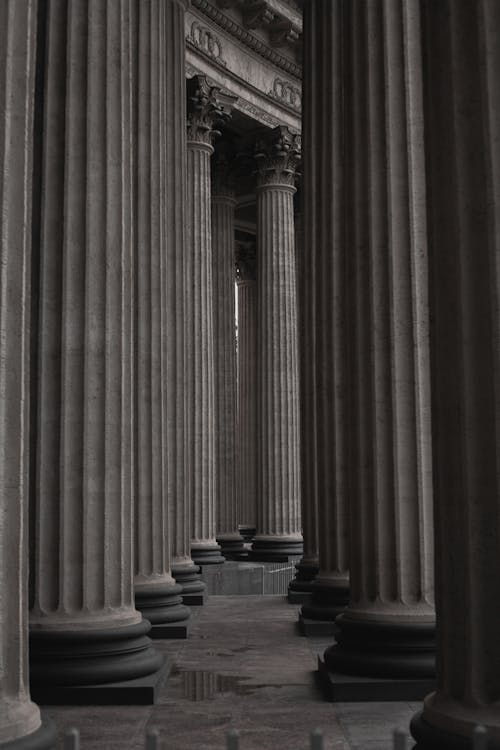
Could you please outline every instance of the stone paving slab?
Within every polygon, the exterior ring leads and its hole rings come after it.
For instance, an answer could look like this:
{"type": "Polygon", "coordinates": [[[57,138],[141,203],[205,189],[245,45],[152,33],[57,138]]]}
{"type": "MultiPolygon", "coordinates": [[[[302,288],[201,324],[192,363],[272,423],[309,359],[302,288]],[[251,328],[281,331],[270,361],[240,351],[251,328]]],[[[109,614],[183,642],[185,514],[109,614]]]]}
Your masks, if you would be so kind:
{"type": "Polygon", "coordinates": [[[81,731],[81,750],[144,750],[144,735],[147,728],[160,730],[162,750],[225,750],[225,732],[234,728],[240,731],[240,750],[307,750],[309,733],[318,726],[324,731],[326,750],[390,750],[393,727],[407,728],[411,717],[419,707],[419,703],[329,703],[323,699],[315,680],[317,658],[332,643],[332,639],[306,638],[299,635],[296,628],[299,607],[290,604],[281,596],[210,596],[203,607],[194,610],[190,635],[186,641],[156,640],[154,645],[173,660],[171,676],[160,692],[156,706],[76,707],[50,707],[42,711],[55,721],[59,731],[61,749],[63,732],[74,725],[81,731]]]}

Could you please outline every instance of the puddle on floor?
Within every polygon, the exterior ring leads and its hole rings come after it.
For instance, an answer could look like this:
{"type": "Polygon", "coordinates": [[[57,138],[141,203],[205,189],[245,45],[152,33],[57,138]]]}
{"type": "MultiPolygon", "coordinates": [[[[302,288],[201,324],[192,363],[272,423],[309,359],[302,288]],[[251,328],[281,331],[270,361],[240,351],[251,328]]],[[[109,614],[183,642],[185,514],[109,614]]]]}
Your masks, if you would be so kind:
{"type": "Polygon", "coordinates": [[[240,695],[245,695],[252,694],[255,690],[257,686],[249,686],[240,683],[246,678],[224,675],[208,671],[187,671],[181,670],[181,681],[183,692],[183,696],[187,699],[196,702],[209,699],[220,693],[231,692],[240,695]]]}

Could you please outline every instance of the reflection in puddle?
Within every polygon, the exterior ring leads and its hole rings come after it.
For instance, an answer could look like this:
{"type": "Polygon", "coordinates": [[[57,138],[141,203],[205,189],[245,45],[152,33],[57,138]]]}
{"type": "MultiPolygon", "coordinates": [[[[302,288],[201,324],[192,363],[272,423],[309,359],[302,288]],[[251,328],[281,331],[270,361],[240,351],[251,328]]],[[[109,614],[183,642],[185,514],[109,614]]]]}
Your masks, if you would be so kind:
{"type": "Polygon", "coordinates": [[[243,695],[252,693],[254,690],[253,686],[245,686],[240,684],[240,681],[245,678],[223,675],[208,671],[187,671],[182,673],[183,696],[192,701],[202,701],[213,697],[218,693],[231,692],[243,695]]]}

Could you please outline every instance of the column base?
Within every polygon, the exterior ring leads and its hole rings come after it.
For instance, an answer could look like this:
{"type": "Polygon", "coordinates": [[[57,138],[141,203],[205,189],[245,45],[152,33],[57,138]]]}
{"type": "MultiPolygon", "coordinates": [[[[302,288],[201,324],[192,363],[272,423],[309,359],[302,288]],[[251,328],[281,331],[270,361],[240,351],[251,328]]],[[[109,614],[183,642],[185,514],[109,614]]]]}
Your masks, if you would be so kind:
{"type": "Polygon", "coordinates": [[[302,613],[299,613],[298,626],[300,634],[307,637],[321,637],[328,636],[326,637],[334,636],[336,630],[334,620],[326,620],[312,619],[304,617],[302,613]]]}
{"type": "Polygon", "coordinates": [[[176,566],[172,563],[171,572],[176,581],[182,588],[182,596],[183,604],[189,606],[200,606],[204,604],[206,585],[201,579],[200,567],[194,564],[188,565],[182,565],[176,566]]]}
{"type": "Polygon", "coordinates": [[[294,566],[297,572],[295,578],[290,582],[287,597],[289,602],[293,604],[303,604],[310,601],[312,594],[312,585],[315,577],[319,571],[318,563],[302,560],[294,566]]]}
{"type": "Polygon", "coordinates": [[[247,525],[239,525],[238,530],[244,541],[245,542],[251,542],[255,536],[256,532],[256,527],[247,525]]]}
{"type": "Polygon", "coordinates": [[[351,618],[347,612],[338,616],[335,622],[337,629],[336,637],[337,643],[325,650],[324,659],[329,672],[337,674],[382,678],[416,678],[435,681],[435,622],[396,622],[371,621],[351,618]]]}
{"type": "MultiPolygon", "coordinates": [[[[412,750],[471,750],[473,745],[471,737],[447,731],[428,722],[424,716],[425,710],[419,712],[413,716],[410,722],[410,729],[412,737],[416,740],[416,744],[412,750]]],[[[500,739],[498,735],[494,736],[491,732],[488,732],[484,747],[490,750],[500,750],[500,739]]],[[[472,730],[478,725],[472,725],[470,730],[472,730]]]]}
{"type": "Polygon", "coordinates": [[[57,734],[55,724],[50,720],[45,719],[36,731],[22,737],[4,743],[0,743],[0,750],[53,750],[57,744],[57,734]]]}
{"type": "Polygon", "coordinates": [[[218,544],[210,543],[205,544],[199,544],[191,547],[191,557],[194,563],[197,565],[220,564],[225,562],[225,558],[221,555],[221,548],[218,544]]]}
{"type": "Polygon", "coordinates": [[[333,623],[338,616],[344,611],[349,602],[349,593],[350,591],[348,579],[342,579],[316,578],[312,583],[311,587],[312,591],[312,596],[310,601],[305,603],[302,607],[300,615],[306,621],[331,622],[330,632],[334,633],[333,623]]]}
{"type": "Polygon", "coordinates": [[[174,583],[163,586],[142,586],[135,591],[135,605],[145,619],[151,623],[151,630],[149,634],[150,638],[187,638],[187,622],[190,617],[189,607],[185,606],[181,595],[182,589],[181,585],[174,583]]]}
{"type": "Polygon", "coordinates": [[[303,542],[301,538],[294,537],[278,536],[257,536],[253,541],[249,559],[253,561],[268,562],[293,562],[298,557],[302,556],[303,550],[303,542]]]}
{"type": "Polygon", "coordinates": [[[340,674],[330,672],[324,661],[318,658],[318,669],[317,673],[320,685],[326,700],[334,702],[419,701],[435,689],[435,680],[423,678],[386,678],[366,677],[355,675],[340,674]]]}
{"type": "Polygon", "coordinates": [[[244,545],[244,538],[238,534],[217,537],[216,541],[220,546],[221,552],[225,559],[232,560],[242,560],[248,558],[248,550],[244,545]]]}
{"type": "Polygon", "coordinates": [[[30,677],[31,693],[35,701],[47,703],[47,693],[51,687],[65,688],[139,679],[156,673],[163,665],[163,656],[154,649],[147,635],[151,627],[149,621],[143,620],[136,624],[95,630],[91,629],[78,631],[40,630],[33,629],[30,633],[30,677]]]}
{"type": "Polygon", "coordinates": [[[154,705],[158,698],[159,692],[168,677],[171,670],[171,661],[161,656],[161,668],[153,674],[134,679],[105,683],[82,685],[39,685],[32,689],[32,695],[35,701],[41,706],[61,705],[154,705]]]}

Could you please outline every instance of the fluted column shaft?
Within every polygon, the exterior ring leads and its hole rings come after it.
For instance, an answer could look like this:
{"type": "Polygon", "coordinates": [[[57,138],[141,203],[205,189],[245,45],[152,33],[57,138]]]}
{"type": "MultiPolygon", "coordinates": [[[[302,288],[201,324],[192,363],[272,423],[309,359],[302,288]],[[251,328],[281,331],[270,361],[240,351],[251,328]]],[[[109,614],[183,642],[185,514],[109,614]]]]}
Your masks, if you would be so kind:
{"type": "Polygon", "coordinates": [[[186,251],[186,193],[187,189],[185,48],[184,35],[186,1],[169,0],[165,5],[166,17],[165,32],[167,40],[165,52],[167,73],[164,83],[168,137],[165,144],[166,164],[167,218],[162,224],[167,249],[166,258],[166,310],[168,333],[165,344],[167,349],[166,362],[167,399],[169,416],[166,423],[167,437],[168,502],[171,515],[171,571],[177,583],[182,585],[185,603],[201,604],[205,586],[191,557],[191,510],[190,499],[186,490],[186,483],[190,468],[186,462],[185,367],[185,328],[186,314],[184,288],[185,281],[184,266],[186,251]]]}
{"type": "Polygon", "coordinates": [[[342,56],[341,1],[310,3],[304,12],[305,34],[303,134],[304,170],[302,190],[304,225],[304,253],[300,254],[299,284],[301,389],[301,459],[303,506],[317,507],[319,572],[312,586],[313,602],[304,604],[302,616],[315,620],[333,620],[348,602],[349,532],[348,459],[348,414],[346,256],[344,224],[345,198],[344,142],[342,96],[342,56]],[[323,169],[330,175],[326,180],[323,169]]]}
{"type": "Polygon", "coordinates": [[[209,86],[204,76],[196,76],[188,81],[187,196],[187,248],[185,265],[186,355],[186,392],[188,477],[186,483],[191,511],[192,529],[191,553],[195,562],[204,564],[224,562],[216,538],[216,490],[214,382],[213,269],[211,219],[211,182],[210,159],[213,152],[212,137],[215,122],[223,119],[224,111],[218,97],[218,89],[209,86]]]}
{"type": "Polygon", "coordinates": [[[167,637],[173,631],[159,625],[186,620],[190,611],[182,605],[181,586],[175,583],[170,570],[170,507],[177,501],[171,485],[172,447],[176,440],[175,339],[175,320],[169,314],[169,256],[176,251],[172,244],[165,245],[164,226],[170,218],[171,204],[176,201],[166,174],[170,165],[166,152],[172,128],[168,116],[170,107],[176,103],[167,98],[166,79],[178,71],[169,69],[167,53],[172,30],[171,15],[179,9],[174,1],[142,0],[139,4],[139,21],[137,191],[137,234],[136,259],[137,293],[135,463],[136,536],[135,555],[135,597],[137,607],[153,625],[152,634],[167,637]]]}
{"type": "Polygon", "coordinates": [[[216,522],[217,540],[225,556],[241,553],[243,546],[243,540],[238,531],[236,480],[236,364],[235,293],[234,267],[235,261],[234,213],[236,202],[233,189],[229,183],[230,176],[224,164],[212,165],[216,170],[212,182],[212,200],[211,204],[213,259],[212,275],[213,281],[214,349],[215,381],[214,385],[216,489],[217,518],[216,522]]]}
{"type": "MultiPolygon", "coordinates": [[[[385,0],[379,3],[351,2],[345,7],[345,113],[348,174],[346,194],[351,208],[347,222],[349,257],[347,287],[351,305],[349,382],[351,389],[349,412],[350,436],[349,478],[351,535],[350,574],[351,593],[348,610],[336,620],[340,628],[337,646],[326,652],[326,662],[333,671],[400,677],[432,677],[434,672],[433,543],[429,346],[424,142],[423,138],[422,79],[418,1],[385,0]]],[[[333,155],[328,162],[337,165],[333,155]]]]}
{"type": "Polygon", "coordinates": [[[42,735],[40,711],[30,698],[28,671],[28,554],[27,531],[29,430],[29,348],[32,160],[33,156],[33,110],[35,79],[35,51],[37,16],[37,3],[30,0],[7,0],[0,4],[0,191],[0,358],[0,443],[2,447],[0,459],[0,540],[0,747],[30,735],[34,747],[51,747],[51,738],[35,742],[33,738],[42,735]]]}
{"type": "Polygon", "coordinates": [[[32,684],[74,684],[134,677],[155,671],[162,662],[144,635],[150,628],[134,607],[132,543],[132,306],[133,204],[132,77],[134,56],[135,4],[130,0],[70,0],[51,0],[46,9],[44,110],[41,184],[38,379],[36,411],[36,478],[33,500],[32,577],[32,684]],[[93,643],[98,651],[100,638],[113,641],[113,632],[120,641],[133,637],[137,650],[124,672],[119,657],[114,657],[112,642],[90,668],[93,643]],[[77,659],[81,647],[89,658],[77,659]]]}
{"type": "Polygon", "coordinates": [[[413,733],[420,747],[467,748],[475,724],[488,727],[487,748],[500,748],[500,644],[497,631],[500,618],[500,478],[498,473],[500,397],[499,387],[500,277],[499,259],[500,230],[500,6],[493,0],[457,3],[446,1],[438,3],[423,2],[423,25],[425,44],[425,102],[429,184],[432,197],[429,215],[430,298],[434,444],[433,451],[436,540],[436,598],[438,646],[438,683],[436,692],[425,698],[423,720],[413,722],[413,733]]]}
{"type": "Polygon", "coordinates": [[[238,467],[237,474],[238,486],[239,524],[244,527],[243,533],[252,537],[256,529],[257,503],[257,289],[255,266],[255,247],[240,248],[237,257],[238,332],[238,448],[237,455],[238,467]]]}
{"type": "Polygon", "coordinates": [[[298,389],[297,326],[296,276],[293,198],[294,189],[293,176],[298,150],[297,139],[285,128],[277,128],[266,142],[257,146],[259,172],[257,200],[258,305],[258,468],[257,534],[253,544],[253,556],[277,558],[300,554],[302,550],[300,507],[299,442],[298,416],[299,410],[298,389]]]}

